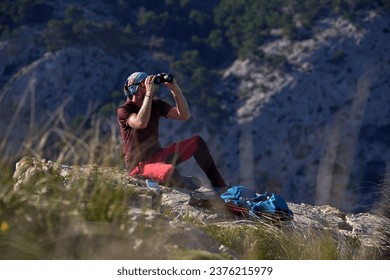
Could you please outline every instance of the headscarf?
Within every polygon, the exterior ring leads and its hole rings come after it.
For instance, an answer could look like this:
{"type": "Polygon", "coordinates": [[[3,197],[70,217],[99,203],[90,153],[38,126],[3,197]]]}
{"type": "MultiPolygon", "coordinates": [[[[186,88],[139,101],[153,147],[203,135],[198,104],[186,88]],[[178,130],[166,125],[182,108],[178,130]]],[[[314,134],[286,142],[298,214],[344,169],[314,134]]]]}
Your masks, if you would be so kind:
{"type": "Polygon", "coordinates": [[[127,97],[135,95],[139,85],[138,84],[144,81],[148,75],[146,73],[142,72],[134,72],[128,77],[124,85],[124,93],[127,97]]]}

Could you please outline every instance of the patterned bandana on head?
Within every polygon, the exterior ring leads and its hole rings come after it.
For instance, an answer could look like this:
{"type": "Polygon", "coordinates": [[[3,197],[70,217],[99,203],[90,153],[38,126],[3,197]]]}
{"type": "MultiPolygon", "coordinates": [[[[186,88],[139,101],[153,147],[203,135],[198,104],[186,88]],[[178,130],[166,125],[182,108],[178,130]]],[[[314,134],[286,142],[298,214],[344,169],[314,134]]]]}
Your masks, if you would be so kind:
{"type": "Polygon", "coordinates": [[[127,97],[135,95],[136,92],[138,88],[138,83],[140,83],[144,81],[148,75],[146,73],[142,72],[135,72],[131,74],[127,79],[124,86],[124,92],[127,97]]]}

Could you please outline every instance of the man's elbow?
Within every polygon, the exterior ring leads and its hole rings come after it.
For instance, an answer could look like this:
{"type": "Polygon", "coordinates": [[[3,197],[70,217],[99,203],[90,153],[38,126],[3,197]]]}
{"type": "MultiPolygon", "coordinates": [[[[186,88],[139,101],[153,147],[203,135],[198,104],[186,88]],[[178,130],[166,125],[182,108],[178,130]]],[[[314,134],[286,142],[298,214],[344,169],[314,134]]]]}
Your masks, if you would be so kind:
{"type": "Polygon", "coordinates": [[[147,127],[147,123],[140,123],[138,124],[137,124],[136,128],[139,129],[145,129],[147,127]]]}
{"type": "Polygon", "coordinates": [[[145,129],[147,127],[147,123],[146,122],[138,121],[134,121],[128,124],[130,125],[130,126],[135,129],[145,129]]]}
{"type": "Polygon", "coordinates": [[[191,114],[189,113],[187,114],[182,116],[182,120],[184,121],[188,121],[191,117],[191,114]]]}

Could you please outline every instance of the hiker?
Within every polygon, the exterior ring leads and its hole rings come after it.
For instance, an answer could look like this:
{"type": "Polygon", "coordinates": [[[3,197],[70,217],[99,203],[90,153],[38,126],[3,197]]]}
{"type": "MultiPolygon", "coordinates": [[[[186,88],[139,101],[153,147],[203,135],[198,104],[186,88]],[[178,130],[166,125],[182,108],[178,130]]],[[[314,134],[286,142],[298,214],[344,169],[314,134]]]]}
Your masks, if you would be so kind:
{"type": "Polygon", "coordinates": [[[170,145],[164,148],[159,144],[159,121],[161,116],[171,119],[185,121],[190,118],[190,111],[185,98],[175,79],[170,82],[160,83],[170,90],[176,104],[172,106],[166,102],[154,96],[156,75],[148,75],[143,72],[135,72],[128,77],[124,85],[124,92],[127,98],[126,102],[118,108],[117,115],[123,142],[123,150],[126,168],[130,176],[151,179],[163,184],[196,189],[200,187],[201,182],[194,177],[187,177],[181,176],[176,166],[192,157],[206,174],[212,185],[219,193],[227,187],[210,153],[206,143],[198,134],[192,137],[170,145]]]}

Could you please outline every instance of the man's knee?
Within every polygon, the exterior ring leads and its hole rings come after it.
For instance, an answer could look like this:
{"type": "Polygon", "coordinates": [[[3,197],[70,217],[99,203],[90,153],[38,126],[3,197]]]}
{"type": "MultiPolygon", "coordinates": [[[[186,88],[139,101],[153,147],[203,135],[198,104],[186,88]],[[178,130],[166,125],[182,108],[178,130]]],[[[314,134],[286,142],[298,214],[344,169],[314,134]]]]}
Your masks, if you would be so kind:
{"type": "Polygon", "coordinates": [[[204,141],[204,140],[200,135],[196,135],[192,137],[197,145],[197,146],[206,145],[208,144],[204,141]]]}
{"type": "Polygon", "coordinates": [[[138,176],[155,180],[160,183],[164,183],[168,181],[173,175],[177,171],[175,167],[171,164],[167,164],[162,162],[158,162],[156,163],[142,164],[133,169],[130,173],[130,177],[131,175],[133,177],[138,176]]]}

